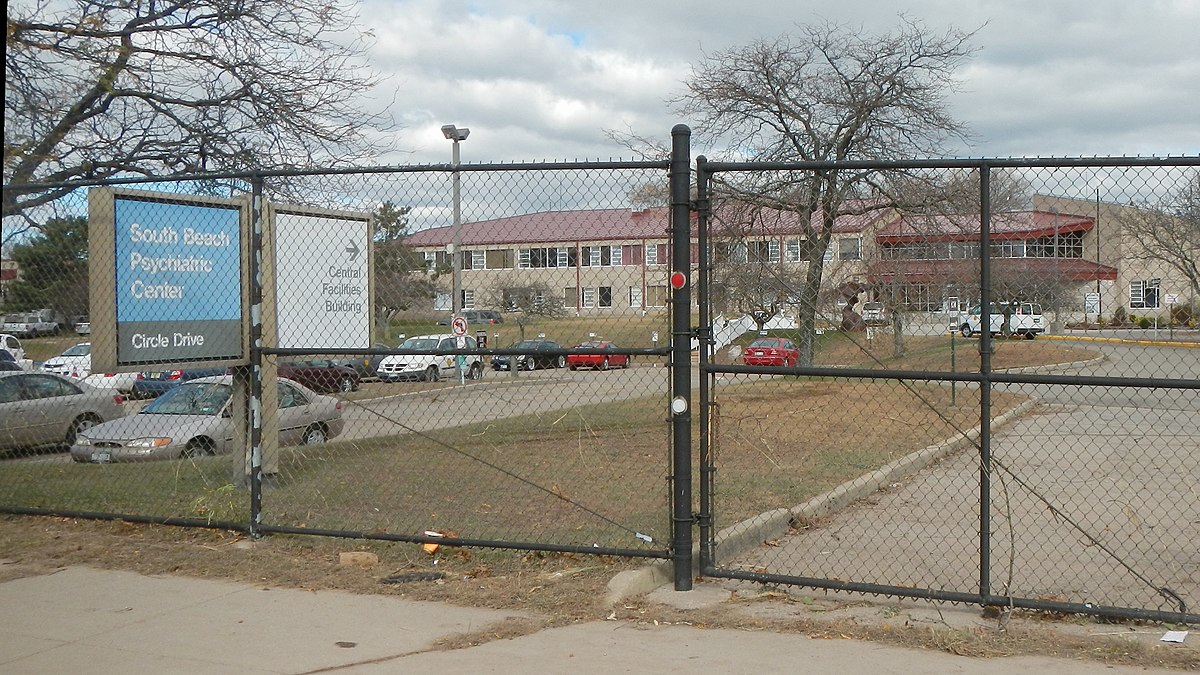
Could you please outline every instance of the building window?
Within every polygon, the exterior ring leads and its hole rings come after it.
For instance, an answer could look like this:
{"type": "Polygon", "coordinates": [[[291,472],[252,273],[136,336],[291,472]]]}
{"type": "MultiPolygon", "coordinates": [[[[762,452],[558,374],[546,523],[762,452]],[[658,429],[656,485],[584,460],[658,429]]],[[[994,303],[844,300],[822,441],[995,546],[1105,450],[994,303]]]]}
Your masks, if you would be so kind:
{"type": "Polygon", "coordinates": [[[632,308],[638,308],[642,307],[643,296],[641,287],[631,287],[629,290],[629,306],[632,308]]]}
{"type": "Polygon", "coordinates": [[[667,286],[663,285],[654,285],[646,287],[646,307],[665,307],[669,296],[667,286]]]}
{"type": "Polygon", "coordinates": [[[578,297],[578,291],[577,287],[564,287],[563,298],[563,306],[567,308],[573,309],[577,307],[578,297]]]}
{"type": "Polygon", "coordinates": [[[485,251],[480,250],[464,251],[464,261],[463,270],[480,270],[485,269],[485,251]]]}
{"type": "Polygon", "coordinates": [[[610,265],[615,266],[623,266],[622,255],[623,250],[621,246],[610,246],[610,265]]]}
{"type": "Polygon", "coordinates": [[[581,306],[584,308],[594,308],[596,305],[596,289],[591,287],[586,287],[582,289],[582,296],[581,306]]]}
{"type": "Polygon", "coordinates": [[[475,306],[475,291],[472,289],[462,289],[461,293],[462,295],[462,309],[473,309],[475,306]]]}
{"type": "Polygon", "coordinates": [[[855,238],[839,238],[838,243],[838,256],[840,260],[862,260],[861,239],[855,238]]]}
{"type": "Polygon", "coordinates": [[[642,264],[642,247],[637,245],[621,245],[623,265],[638,265],[642,264]]]}
{"type": "Polygon", "coordinates": [[[530,249],[520,249],[518,256],[518,268],[544,268],[567,267],[572,266],[572,249],[544,248],[534,248],[530,249]]]}
{"type": "Polygon", "coordinates": [[[1160,308],[1160,300],[1159,293],[1161,280],[1156,278],[1145,281],[1132,281],[1130,287],[1130,302],[1129,304],[1131,309],[1156,309],[1160,308]]]}
{"type": "Polygon", "coordinates": [[[492,249],[485,252],[485,265],[486,269],[513,269],[513,251],[510,249],[492,249]]]}
{"type": "Polygon", "coordinates": [[[598,287],[598,306],[610,308],[613,306],[612,295],[612,287],[598,287]]]}
{"type": "Polygon", "coordinates": [[[785,261],[791,263],[799,262],[800,258],[800,240],[793,239],[785,241],[785,261]]]}
{"type": "Polygon", "coordinates": [[[667,244],[647,244],[645,247],[645,259],[646,265],[660,265],[667,264],[667,244]]]}

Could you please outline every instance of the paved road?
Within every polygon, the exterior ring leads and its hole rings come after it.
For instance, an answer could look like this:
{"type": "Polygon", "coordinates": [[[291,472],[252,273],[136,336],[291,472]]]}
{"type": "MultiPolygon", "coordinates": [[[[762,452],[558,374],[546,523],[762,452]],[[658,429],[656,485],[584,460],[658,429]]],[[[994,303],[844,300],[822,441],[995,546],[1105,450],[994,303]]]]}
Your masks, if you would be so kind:
{"type": "MultiPolygon", "coordinates": [[[[1183,599],[1190,613],[1200,606],[1200,461],[1200,390],[1014,385],[1037,398],[1041,405],[992,437],[992,454],[1001,463],[992,474],[990,591],[1021,596],[1180,611],[1172,593],[1183,599]]],[[[723,563],[779,573],[971,592],[979,592],[979,468],[977,454],[968,450],[837,513],[826,525],[807,530],[723,563]]],[[[1200,349],[1120,344],[1090,343],[1105,358],[1077,369],[1080,375],[1200,379],[1200,349]]]]}

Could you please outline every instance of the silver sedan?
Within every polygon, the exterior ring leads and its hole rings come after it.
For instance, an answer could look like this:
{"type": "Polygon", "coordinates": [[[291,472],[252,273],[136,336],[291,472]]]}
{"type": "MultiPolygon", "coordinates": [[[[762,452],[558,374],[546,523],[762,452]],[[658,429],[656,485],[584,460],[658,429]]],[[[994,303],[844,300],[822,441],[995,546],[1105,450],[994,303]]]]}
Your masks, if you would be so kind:
{"type": "MultiPolygon", "coordinates": [[[[233,389],[231,375],[198,378],[172,388],[134,415],[96,426],[79,435],[71,449],[72,459],[78,462],[102,463],[195,457],[233,452],[235,448],[231,405],[233,389]]],[[[318,394],[293,381],[281,378],[278,382],[278,405],[279,439],[281,445],[320,444],[342,432],[341,400],[318,394]]]]}
{"type": "Polygon", "coordinates": [[[24,450],[53,445],[65,446],[74,443],[78,434],[98,424],[121,417],[124,413],[121,396],[114,389],[101,389],[52,373],[17,371],[0,371],[0,449],[24,450]]]}

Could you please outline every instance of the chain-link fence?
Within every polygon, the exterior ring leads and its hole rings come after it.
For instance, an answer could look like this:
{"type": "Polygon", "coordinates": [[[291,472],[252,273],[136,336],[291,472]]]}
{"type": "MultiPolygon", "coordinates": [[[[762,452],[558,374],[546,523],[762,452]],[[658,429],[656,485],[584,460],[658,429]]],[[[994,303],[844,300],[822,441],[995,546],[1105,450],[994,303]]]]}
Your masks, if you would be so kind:
{"type": "Polygon", "coordinates": [[[722,577],[1002,606],[1191,621],[1200,619],[1200,499],[1200,332],[1200,162],[1189,160],[978,161],[895,164],[700,164],[702,325],[708,327],[702,356],[701,521],[705,573],[722,577]]]}
{"type": "Polygon", "coordinates": [[[987,604],[1193,621],[1197,597],[1198,384],[1197,159],[915,162],[904,164],[697,164],[695,194],[686,196],[686,147],[670,162],[436,166],[52,186],[52,206],[5,230],[4,351],[19,369],[0,375],[6,455],[0,463],[0,510],[69,514],[238,529],[675,558],[677,576],[689,586],[691,513],[697,512],[704,573],[716,576],[987,604]],[[692,505],[689,446],[697,438],[700,498],[692,505]],[[680,214],[691,209],[698,225],[690,235],[680,214]],[[700,365],[685,358],[690,339],[700,365]]]}
{"type": "Polygon", "coordinates": [[[9,511],[69,513],[243,529],[661,557],[667,553],[670,523],[670,429],[665,420],[670,330],[667,306],[665,162],[457,165],[321,174],[219,177],[198,181],[86,186],[58,199],[61,212],[7,243],[19,273],[5,288],[5,309],[15,315],[37,311],[74,317],[42,333],[6,328],[23,369],[0,379],[6,433],[0,501],[9,511]],[[308,204],[273,197],[286,183],[288,195],[311,194],[308,204]]]}

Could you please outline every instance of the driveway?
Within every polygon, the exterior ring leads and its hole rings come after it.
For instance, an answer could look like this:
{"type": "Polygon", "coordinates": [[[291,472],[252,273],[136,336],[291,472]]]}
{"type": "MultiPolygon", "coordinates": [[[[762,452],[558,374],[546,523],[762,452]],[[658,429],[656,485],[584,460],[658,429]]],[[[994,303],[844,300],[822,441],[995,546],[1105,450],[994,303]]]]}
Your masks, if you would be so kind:
{"type": "MultiPolygon", "coordinates": [[[[1179,611],[1180,599],[1193,614],[1200,605],[1200,427],[1200,394],[1197,390],[1016,385],[1040,401],[1033,411],[992,435],[991,449],[998,468],[992,474],[990,572],[990,593],[1073,602],[1179,611]]],[[[979,467],[977,450],[970,445],[947,460],[861,500],[824,521],[730,560],[717,555],[722,566],[783,574],[975,593],[980,592],[979,467]]],[[[1200,349],[1116,344],[1090,344],[1106,357],[1079,369],[1079,375],[1200,379],[1200,349]]]]}

